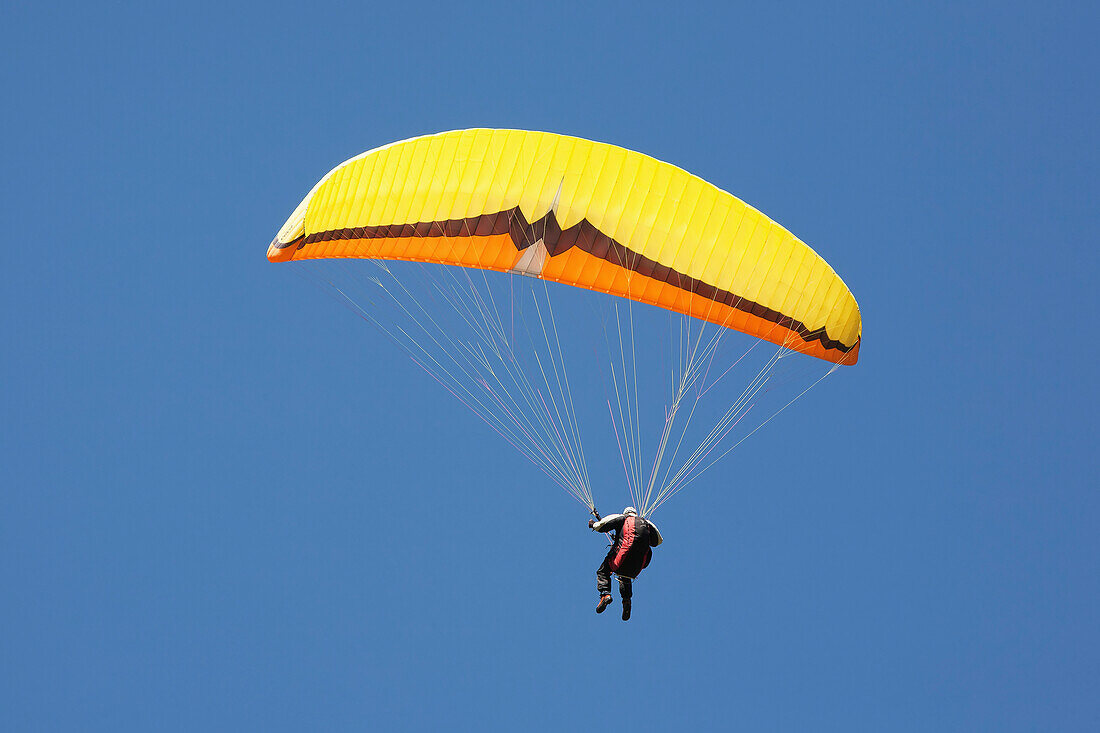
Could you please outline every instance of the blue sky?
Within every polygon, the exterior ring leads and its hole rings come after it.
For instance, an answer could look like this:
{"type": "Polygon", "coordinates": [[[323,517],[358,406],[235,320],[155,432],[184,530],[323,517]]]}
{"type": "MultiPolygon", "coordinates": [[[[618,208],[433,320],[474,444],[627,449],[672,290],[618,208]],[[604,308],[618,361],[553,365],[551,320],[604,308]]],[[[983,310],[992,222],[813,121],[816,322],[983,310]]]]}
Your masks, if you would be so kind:
{"type": "MultiPolygon", "coordinates": [[[[681,10],[670,4],[453,5],[45,3],[8,3],[0,10],[4,217],[9,233],[0,290],[0,498],[0,726],[5,730],[556,730],[627,724],[658,730],[1096,730],[1100,722],[1100,502],[1096,490],[1097,163],[1097,7],[1086,3],[718,4],[681,10]],[[849,284],[863,308],[864,340],[859,366],[834,375],[659,514],[666,542],[636,586],[635,619],[591,613],[602,544],[587,532],[584,512],[380,336],[290,271],[263,258],[268,241],[313,182],[336,163],[374,146],[419,134],[475,126],[545,129],[611,142],[672,161],[756,205],[819,250],[849,284]]],[[[612,507],[626,490],[598,487],[612,507]]]]}

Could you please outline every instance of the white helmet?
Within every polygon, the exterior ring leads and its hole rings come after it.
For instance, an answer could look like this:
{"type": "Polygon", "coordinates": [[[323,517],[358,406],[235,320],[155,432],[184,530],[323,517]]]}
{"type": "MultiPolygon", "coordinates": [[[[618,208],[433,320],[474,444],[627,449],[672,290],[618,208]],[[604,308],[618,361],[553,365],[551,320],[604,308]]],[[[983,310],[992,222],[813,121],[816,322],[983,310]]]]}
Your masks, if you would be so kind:
{"type": "Polygon", "coordinates": [[[622,513],[625,515],[630,515],[637,516],[637,512],[635,508],[631,506],[626,506],[622,513]]]}

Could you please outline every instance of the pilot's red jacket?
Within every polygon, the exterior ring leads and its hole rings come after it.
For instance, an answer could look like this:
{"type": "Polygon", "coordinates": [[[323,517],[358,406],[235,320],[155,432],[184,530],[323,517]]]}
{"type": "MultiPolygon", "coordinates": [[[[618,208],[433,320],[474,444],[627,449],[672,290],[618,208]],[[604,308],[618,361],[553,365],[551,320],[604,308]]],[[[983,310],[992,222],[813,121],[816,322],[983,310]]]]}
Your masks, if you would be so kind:
{"type": "Polygon", "coordinates": [[[660,544],[663,540],[657,528],[652,522],[632,514],[614,514],[595,522],[592,527],[597,532],[614,532],[612,546],[607,556],[610,570],[621,577],[634,578],[648,565],[652,554],[651,548],[660,544]]]}

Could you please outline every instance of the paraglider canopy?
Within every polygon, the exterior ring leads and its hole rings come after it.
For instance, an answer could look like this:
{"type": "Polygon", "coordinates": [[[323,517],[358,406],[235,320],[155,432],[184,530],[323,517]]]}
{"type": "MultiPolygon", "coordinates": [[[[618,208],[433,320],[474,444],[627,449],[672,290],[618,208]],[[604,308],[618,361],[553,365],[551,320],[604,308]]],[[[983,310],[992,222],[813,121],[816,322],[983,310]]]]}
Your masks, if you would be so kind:
{"type": "Polygon", "coordinates": [[[516,273],[591,289],[654,305],[737,330],[834,363],[855,364],[861,337],[861,315],[852,293],[819,255],[781,226],[728,193],[672,165],[623,148],[557,134],[516,130],[472,129],[414,138],[369,151],[336,167],[319,182],[295,210],[267,250],[270,261],[324,258],[359,258],[413,260],[516,273]]]}

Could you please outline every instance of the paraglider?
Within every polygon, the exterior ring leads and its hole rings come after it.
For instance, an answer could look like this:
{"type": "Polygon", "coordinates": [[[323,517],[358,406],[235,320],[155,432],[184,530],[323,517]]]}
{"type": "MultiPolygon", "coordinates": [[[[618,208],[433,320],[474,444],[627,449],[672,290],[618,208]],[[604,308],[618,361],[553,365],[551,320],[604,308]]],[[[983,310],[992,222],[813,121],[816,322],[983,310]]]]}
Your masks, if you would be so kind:
{"type": "MultiPolygon", "coordinates": [[[[549,477],[595,514],[583,436],[596,418],[579,409],[573,397],[584,327],[601,325],[607,347],[598,368],[580,370],[584,378],[603,372],[608,392],[607,404],[634,511],[592,524],[599,531],[616,530],[620,550],[629,527],[650,551],[662,538],[649,520],[652,513],[839,366],[856,364],[861,344],[861,316],[853,294],[825,260],[782,226],[725,191],[673,165],[616,146],[558,134],[517,130],[471,129],[421,136],[374,149],[340,164],[321,179],[295,209],[267,249],[270,262],[366,260],[374,270],[318,274],[315,280],[406,350],[411,358],[549,477]],[[763,405],[776,396],[780,363],[825,364],[829,371],[773,411],[763,405]],[[551,290],[547,282],[602,294],[566,322],[556,316],[570,290],[551,290]],[[760,343],[774,345],[748,373],[739,394],[718,395],[760,343]],[[741,357],[718,357],[726,335],[739,332],[753,338],[741,357]],[[668,336],[663,341],[645,336],[655,320],[643,312],[647,304],[668,313],[668,336]],[[646,350],[658,352],[664,343],[673,351],[651,385],[646,350]],[[660,436],[650,453],[643,438],[649,419],[660,436]],[[687,432],[706,422],[701,438],[687,432]],[[427,281],[423,292],[414,287],[417,276],[427,281]],[[337,283],[338,276],[350,274],[353,284],[337,283]],[[419,271],[399,263],[424,263],[419,271]]],[[[600,581],[602,608],[610,571],[629,582],[637,574],[635,549],[628,550],[629,565],[609,561],[600,581]]]]}
{"type": "Polygon", "coordinates": [[[652,522],[638,516],[635,507],[627,506],[621,513],[589,521],[589,527],[594,531],[613,534],[610,549],[597,571],[597,591],[600,597],[595,613],[602,613],[612,601],[610,579],[612,573],[617,574],[622,605],[622,621],[630,620],[632,607],[632,583],[643,569],[649,565],[652,555],[652,549],[664,541],[657,528],[652,522]]]}

